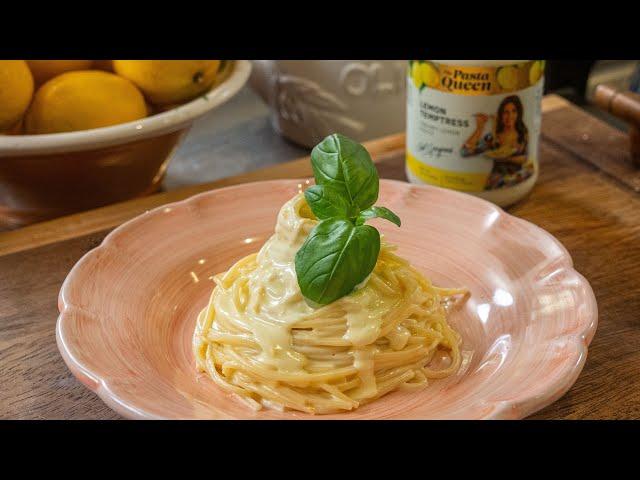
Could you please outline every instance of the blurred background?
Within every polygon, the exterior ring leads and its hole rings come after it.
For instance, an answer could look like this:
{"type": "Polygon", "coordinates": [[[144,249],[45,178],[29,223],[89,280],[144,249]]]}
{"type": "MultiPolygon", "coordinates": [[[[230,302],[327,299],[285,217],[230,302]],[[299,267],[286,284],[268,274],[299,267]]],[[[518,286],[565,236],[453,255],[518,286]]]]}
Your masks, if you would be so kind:
{"type": "MultiPolygon", "coordinates": [[[[310,148],[330,133],[338,131],[360,142],[406,131],[407,60],[0,60],[0,230],[10,229],[146,195],[204,183],[285,162],[310,154],[310,148]]],[[[597,60],[593,61],[536,61],[539,76],[544,72],[544,94],[556,93],[624,132],[640,117],[640,96],[628,92],[640,92],[640,60],[597,60]],[[619,105],[618,118],[610,114],[615,97],[619,105]],[[610,87],[606,93],[599,85],[610,87]]],[[[634,161],[640,163],[640,129],[631,127],[629,138],[634,161]]]]}
{"type": "MultiPolygon", "coordinates": [[[[191,184],[210,181],[299,157],[308,154],[309,150],[278,135],[274,135],[269,113],[269,106],[249,83],[230,101],[196,122],[184,142],[177,151],[169,167],[163,189],[172,189],[191,184]],[[210,157],[224,158],[233,149],[235,162],[211,163],[210,157]]],[[[597,60],[593,61],[548,61],[545,74],[545,93],[556,93],[575,103],[619,129],[626,131],[628,124],[595,106],[592,102],[594,92],[597,85],[605,83],[619,89],[640,92],[640,60],[597,60]]],[[[399,102],[404,106],[404,99],[399,102]]],[[[396,131],[404,130],[403,126],[396,131]]]]}

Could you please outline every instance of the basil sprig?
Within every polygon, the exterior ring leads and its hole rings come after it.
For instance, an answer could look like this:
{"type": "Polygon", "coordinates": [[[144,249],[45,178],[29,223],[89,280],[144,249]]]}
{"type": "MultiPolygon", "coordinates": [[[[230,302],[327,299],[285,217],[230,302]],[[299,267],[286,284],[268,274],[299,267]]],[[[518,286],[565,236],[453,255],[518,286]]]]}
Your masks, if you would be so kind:
{"type": "Polygon", "coordinates": [[[312,150],[311,159],[316,184],[305,191],[305,199],[319,221],[295,256],[295,268],[301,292],[308,300],[321,305],[328,304],[352,292],[355,287],[367,278],[375,266],[380,250],[380,235],[377,229],[364,223],[371,218],[384,218],[399,226],[401,222],[398,216],[385,207],[373,206],[379,195],[379,180],[377,171],[367,150],[360,144],[340,134],[334,134],[327,137],[312,150]]]}

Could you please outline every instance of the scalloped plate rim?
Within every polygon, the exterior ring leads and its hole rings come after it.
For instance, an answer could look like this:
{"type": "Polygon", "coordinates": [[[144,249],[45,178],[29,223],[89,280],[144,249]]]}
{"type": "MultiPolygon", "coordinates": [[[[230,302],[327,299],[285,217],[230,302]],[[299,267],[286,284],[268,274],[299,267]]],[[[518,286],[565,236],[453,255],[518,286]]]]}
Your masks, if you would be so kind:
{"type": "MultiPolygon", "coordinates": [[[[499,217],[504,216],[533,230],[551,240],[562,251],[560,256],[566,263],[565,268],[578,278],[582,286],[586,286],[586,297],[590,301],[592,314],[590,320],[582,330],[568,336],[577,347],[575,354],[570,357],[575,360],[565,374],[543,389],[543,393],[509,401],[494,400],[485,402],[493,408],[479,419],[511,420],[524,418],[551,404],[563,396],[577,380],[585,364],[588,353],[588,347],[596,333],[598,322],[598,310],[595,295],[589,281],[573,267],[573,260],[568,250],[558,239],[544,229],[529,221],[508,213],[502,208],[484,199],[460,192],[429,185],[418,185],[398,180],[381,179],[381,188],[384,183],[396,184],[408,190],[435,189],[446,195],[462,197],[464,201],[473,202],[497,212],[499,217]]],[[[88,259],[110,246],[119,233],[152,216],[157,215],[167,208],[176,208],[185,207],[203,198],[223,192],[267,184],[299,184],[310,178],[264,180],[238,184],[199,193],[185,199],[161,205],[145,212],[125,222],[106,235],[101,244],[84,254],[74,265],[63,282],[58,299],[59,314],[55,330],[57,346],[65,363],[76,378],[99,397],[107,406],[124,417],[132,419],[169,419],[165,417],[151,414],[137,408],[111,391],[108,382],[98,374],[74,358],[66,344],[61,331],[69,310],[76,307],[66,301],[65,296],[70,284],[88,259]]]]}

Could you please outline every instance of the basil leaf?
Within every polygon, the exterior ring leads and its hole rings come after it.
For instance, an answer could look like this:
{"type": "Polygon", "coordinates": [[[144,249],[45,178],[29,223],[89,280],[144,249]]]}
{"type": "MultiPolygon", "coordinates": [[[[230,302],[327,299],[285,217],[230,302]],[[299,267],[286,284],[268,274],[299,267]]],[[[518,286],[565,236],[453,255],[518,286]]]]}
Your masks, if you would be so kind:
{"type": "Polygon", "coordinates": [[[374,206],[360,212],[356,220],[356,225],[363,225],[367,220],[375,218],[383,218],[393,223],[399,227],[401,226],[401,221],[399,217],[389,209],[385,207],[374,206]]]}
{"type": "Polygon", "coordinates": [[[340,134],[334,134],[327,137],[312,150],[311,159],[316,185],[331,185],[339,191],[348,199],[351,204],[361,210],[365,209],[373,205],[378,198],[379,188],[379,180],[377,171],[367,150],[360,144],[340,134]]]}
{"type": "Polygon", "coordinates": [[[302,294],[309,300],[322,305],[328,304],[348,294],[369,275],[375,266],[380,248],[380,237],[377,229],[366,225],[356,226],[348,220],[332,218],[324,220],[315,226],[296,255],[295,264],[298,281],[302,294]]]}
{"type": "Polygon", "coordinates": [[[348,201],[339,190],[330,185],[315,185],[305,190],[304,194],[307,203],[317,218],[321,220],[333,217],[339,217],[346,218],[351,216],[351,206],[348,201]]]}

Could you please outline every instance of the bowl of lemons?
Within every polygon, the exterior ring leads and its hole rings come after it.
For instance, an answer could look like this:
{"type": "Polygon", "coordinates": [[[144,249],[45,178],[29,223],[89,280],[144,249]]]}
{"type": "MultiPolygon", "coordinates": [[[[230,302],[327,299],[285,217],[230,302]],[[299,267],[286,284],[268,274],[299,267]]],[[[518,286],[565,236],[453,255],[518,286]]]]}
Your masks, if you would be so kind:
{"type": "Polygon", "coordinates": [[[196,119],[225,102],[239,91],[249,78],[251,66],[249,61],[201,60],[0,60],[0,229],[12,228],[149,194],[159,189],[172,154],[196,119]]]}

